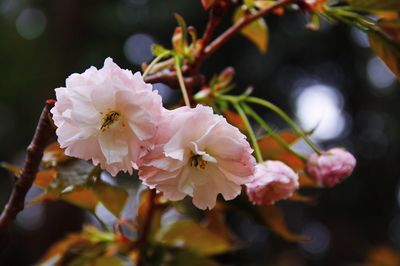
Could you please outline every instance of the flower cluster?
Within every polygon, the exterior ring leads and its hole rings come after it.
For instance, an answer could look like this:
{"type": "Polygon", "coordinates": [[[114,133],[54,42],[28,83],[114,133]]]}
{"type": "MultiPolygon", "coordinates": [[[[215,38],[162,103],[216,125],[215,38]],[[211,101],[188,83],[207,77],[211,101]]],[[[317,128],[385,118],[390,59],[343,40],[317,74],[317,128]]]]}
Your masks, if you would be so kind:
{"type": "MultiPolygon", "coordinates": [[[[241,193],[242,185],[246,185],[249,199],[255,204],[273,204],[277,201],[291,197],[294,191],[299,188],[298,176],[290,167],[279,161],[269,161],[256,165],[249,142],[239,129],[228,123],[224,117],[213,113],[213,108],[200,105],[194,108],[184,107],[168,110],[163,107],[161,98],[151,85],[145,83],[140,73],[133,74],[128,70],[123,70],[108,57],[102,69],[90,68],[82,74],[73,74],[66,81],[66,86],[56,89],[57,102],[51,111],[57,131],[58,140],[66,155],[92,161],[115,176],[120,170],[132,173],[134,168],[139,170],[139,178],[148,186],[162,192],[164,197],[170,200],[180,200],[187,196],[193,197],[193,205],[201,209],[212,209],[216,203],[217,196],[221,193],[225,200],[232,200],[241,193]]],[[[325,184],[330,186],[338,182],[354,168],[354,163],[347,156],[340,156],[340,165],[338,169],[335,156],[341,152],[334,149],[321,157],[310,156],[308,171],[325,184]]]]}
{"type": "Polygon", "coordinates": [[[146,84],[140,74],[121,69],[109,57],[101,70],[92,67],[82,74],[73,74],[66,80],[66,87],[56,89],[57,102],[51,111],[57,130],[58,140],[67,155],[88,160],[115,175],[120,171],[132,172],[134,168],[138,168],[140,177],[147,185],[160,191],[170,200],[179,200],[188,195],[192,196],[194,205],[202,209],[214,207],[218,193],[228,200],[235,198],[241,191],[241,186],[252,179],[255,169],[255,160],[251,154],[252,150],[244,135],[221,116],[214,114],[212,108],[199,105],[195,108],[183,107],[171,111],[163,108],[160,96],[152,88],[151,84],[146,84]]]}

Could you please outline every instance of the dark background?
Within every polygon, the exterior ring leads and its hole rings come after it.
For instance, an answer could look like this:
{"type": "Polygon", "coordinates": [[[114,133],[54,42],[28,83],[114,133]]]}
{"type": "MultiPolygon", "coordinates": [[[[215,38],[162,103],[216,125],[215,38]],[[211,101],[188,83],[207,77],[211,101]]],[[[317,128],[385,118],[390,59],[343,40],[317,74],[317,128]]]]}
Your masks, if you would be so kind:
{"type": "MultiPolygon", "coordinates": [[[[205,63],[203,71],[208,78],[230,64],[238,70],[235,80],[238,93],[250,85],[255,88],[255,94],[276,103],[302,122],[306,128],[315,125],[326,114],[320,124],[323,129],[315,134],[323,147],[344,146],[356,154],[358,164],[354,174],[349,180],[332,189],[321,191],[317,207],[288,203],[283,204],[290,228],[310,236],[314,239],[306,244],[289,244],[266,230],[242,218],[230,217],[230,223],[247,248],[229,256],[223,256],[221,260],[233,265],[358,265],[363,262],[370,250],[383,245],[395,249],[400,247],[400,194],[399,190],[400,166],[400,86],[394,77],[370,51],[365,35],[342,25],[324,25],[320,32],[311,32],[305,29],[307,15],[289,13],[281,17],[271,15],[266,19],[270,29],[269,53],[263,55],[244,37],[236,37],[205,63]]],[[[170,37],[176,24],[173,13],[178,12],[202,34],[207,16],[200,6],[200,0],[138,0],[98,1],[64,0],[44,1],[0,0],[0,161],[22,162],[25,148],[29,143],[45,100],[54,96],[54,88],[64,85],[65,78],[72,73],[83,71],[91,65],[101,67],[105,58],[110,56],[122,67],[137,71],[141,61],[150,61],[149,46],[154,41],[170,48],[170,37]]],[[[49,246],[69,232],[78,230],[87,217],[79,210],[64,203],[53,203],[26,209],[19,217],[12,229],[9,248],[0,252],[0,265],[29,265],[38,260],[49,246]]],[[[0,206],[4,205],[11,190],[11,180],[5,171],[0,170],[0,206]]],[[[174,100],[176,93],[163,86],[157,86],[166,102],[174,100]]],[[[265,117],[277,127],[284,128],[284,124],[271,114],[265,113],[265,117]]],[[[231,21],[228,13],[223,29],[231,21]]]]}

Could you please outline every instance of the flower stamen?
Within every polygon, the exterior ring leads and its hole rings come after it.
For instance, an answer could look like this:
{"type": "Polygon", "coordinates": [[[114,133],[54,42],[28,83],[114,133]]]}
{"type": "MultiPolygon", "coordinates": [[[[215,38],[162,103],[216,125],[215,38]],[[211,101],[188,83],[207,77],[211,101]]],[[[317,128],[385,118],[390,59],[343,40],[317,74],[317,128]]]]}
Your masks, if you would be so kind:
{"type": "Polygon", "coordinates": [[[100,128],[103,132],[111,126],[114,122],[118,121],[121,115],[119,112],[115,111],[110,111],[105,115],[104,116],[102,122],[101,128],[100,128]]]}
{"type": "Polygon", "coordinates": [[[200,155],[193,155],[190,162],[190,166],[202,169],[204,170],[207,164],[207,161],[203,160],[202,156],[200,155]]]}

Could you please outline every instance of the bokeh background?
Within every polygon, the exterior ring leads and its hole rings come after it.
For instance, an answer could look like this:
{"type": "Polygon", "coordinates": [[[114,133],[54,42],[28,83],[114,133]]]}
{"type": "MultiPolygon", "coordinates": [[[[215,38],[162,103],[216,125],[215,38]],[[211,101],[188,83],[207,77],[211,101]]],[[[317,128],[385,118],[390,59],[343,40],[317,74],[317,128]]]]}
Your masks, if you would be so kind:
{"type": "MultiPolygon", "coordinates": [[[[319,33],[306,30],[307,16],[301,13],[289,14],[282,16],[268,16],[267,21],[270,28],[270,42],[268,54],[261,55],[249,41],[242,37],[236,37],[205,63],[203,71],[208,78],[230,64],[238,71],[235,80],[238,92],[250,86],[254,87],[256,95],[276,103],[295,117],[304,128],[309,129],[320,123],[313,137],[325,147],[344,146],[354,152],[358,160],[358,165],[353,176],[347,181],[332,189],[321,191],[317,206],[311,206],[295,203],[282,203],[290,229],[310,236],[312,241],[302,244],[289,244],[266,229],[255,225],[242,217],[229,216],[229,223],[243,241],[244,249],[219,259],[229,265],[361,265],[370,252],[379,247],[396,250],[400,247],[400,84],[383,64],[370,50],[365,34],[343,25],[324,25],[319,33]]],[[[24,149],[29,143],[45,100],[54,96],[54,88],[64,85],[65,78],[72,73],[81,72],[92,65],[101,67],[105,58],[110,56],[123,68],[138,70],[141,63],[151,61],[150,45],[156,42],[170,48],[170,37],[176,24],[173,13],[178,12],[201,33],[205,26],[207,15],[202,9],[199,0],[114,0],[53,0],[0,0],[0,161],[21,163],[24,157],[24,149]]],[[[7,249],[0,251],[0,265],[30,265],[39,259],[50,245],[70,232],[79,230],[87,218],[79,209],[63,203],[50,203],[29,208],[21,213],[12,229],[10,243],[7,249]]],[[[12,180],[5,171],[0,170],[0,205],[4,206],[11,190],[12,180]]],[[[174,102],[179,94],[163,85],[156,85],[166,103],[174,102]]],[[[277,128],[286,128],[273,114],[266,113],[262,115],[277,128]]],[[[230,23],[229,13],[222,28],[230,23]]]]}

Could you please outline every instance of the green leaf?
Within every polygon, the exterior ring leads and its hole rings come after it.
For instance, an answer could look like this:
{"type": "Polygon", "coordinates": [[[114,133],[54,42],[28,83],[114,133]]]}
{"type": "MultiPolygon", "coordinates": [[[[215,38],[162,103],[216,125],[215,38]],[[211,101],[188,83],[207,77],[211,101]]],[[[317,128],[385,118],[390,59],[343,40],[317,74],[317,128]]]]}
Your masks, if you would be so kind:
{"type": "Polygon", "coordinates": [[[95,194],[103,205],[113,214],[117,217],[119,217],[125,205],[128,195],[127,191],[121,188],[113,186],[98,179],[94,184],[92,188],[95,194]]]}
{"type": "Polygon", "coordinates": [[[188,34],[187,25],[183,17],[175,12],[175,19],[176,19],[179,26],[178,29],[180,30],[175,30],[174,34],[173,35],[172,41],[175,51],[180,52],[184,52],[186,48],[188,45],[188,34]]]}
{"type": "Polygon", "coordinates": [[[368,34],[369,40],[371,47],[376,54],[383,60],[392,72],[396,75],[399,80],[400,78],[400,45],[384,36],[383,34],[371,31],[368,34]]]}
{"type": "Polygon", "coordinates": [[[119,258],[119,257],[114,256],[112,257],[108,256],[104,256],[95,259],[92,265],[99,266],[111,266],[109,265],[116,266],[120,266],[124,265],[124,261],[119,258]]]}
{"type": "Polygon", "coordinates": [[[206,228],[191,220],[179,220],[161,229],[156,236],[156,239],[162,244],[169,246],[180,248],[185,248],[199,255],[204,255],[204,256],[220,254],[232,250],[232,247],[229,241],[206,228]]]}
{"type": "Polygon", "coordinates": [[[21,168],[20,168],[17,166],[16,165],[5,162],[0,162],[0,167],[4,169],[15,176],[19,176],[21,172],[21,168]]]}
{"type": "Polygon", "coordinates": [[[400,10],[400,1],[398,0],[350,0],[350,5],[356,9],[365,10],[400,10]]]}
{"type": "MultiPolygon", "coordinates": [[[[264,20],[263,18],[260,18],[250,24],[241,30],[241,34],[248,38],[251,41],[255,44],[262,53],[266,53],[269,39],[269,33],[267,25],[264,20]]],[[[238,7],[235,12],[233,18],[234,23],[236,23],[242,19],[245,15],[247,11],[242,7],[238,7]]]]}
{"type": "Polygon", "coordinates": [[[245,0],[243,1],[245,5],[249,8],[253,8],[255,4],[255,0],[245,0]]]}
{"type": "Polygon", "coordinates": [[[151,48],[152,54],[156,57],[161,55],[164,54],[169,51],[169,50],[165,48],[161,45],[157,44],[153,44],[151,48]]]}

